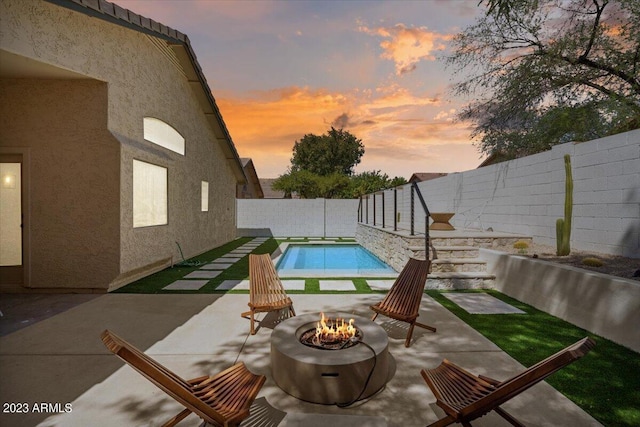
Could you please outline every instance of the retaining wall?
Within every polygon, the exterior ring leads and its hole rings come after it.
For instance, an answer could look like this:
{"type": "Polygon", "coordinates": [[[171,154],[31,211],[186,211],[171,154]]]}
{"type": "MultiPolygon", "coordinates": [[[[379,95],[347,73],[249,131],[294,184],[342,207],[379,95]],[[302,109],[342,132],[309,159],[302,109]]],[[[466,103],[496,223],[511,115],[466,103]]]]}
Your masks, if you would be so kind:
{"type": "Polygon", "coordinates": [[[494,287],[503,293],[571,323],[630,348],[640,353],[640,282],[529,258],[505,254],[494,250],[480,249],[480,257],[487,261],[488,271],[496,276],[494,287]]]}
{"type": "Polygon", "coordinates": [[[249,236],[268,235],[285,237],[355,237],[357,221],[358,200],[348,199],[237,199],[237,227],[239,236],[249,236]]]}
{"type": "MultiPolygon", "coordinates": [[[[479,228],[531,236],[538,243],[555,246],[556,240],[555,221],[564,216],[565,184],[564,154],[570,154],[574,184],[571,246],[575,249],[640,258],[640,129],[584,143],[569,143],[555,146],[548,151],[518,159],[422,182],[418,185],[431,212],[456,212],[451,222],[457,228],[479,228]]],[[[410,185],[397,188],[398,211],[400,215],[399,228],[410,229],[410,185]]],[[[393,189],[385,192],[385,218],[387,226],[393,226],[393,189]]],[[[420,233],[424,231],[424,215],[416,196],[415,230],[420,233]]],[[[380,225],[382,217],[382,195],[376,197],[376,220],[380,225]]],[[[373,222],[373,196],[368,197],[369,224],[373,222]]]]}

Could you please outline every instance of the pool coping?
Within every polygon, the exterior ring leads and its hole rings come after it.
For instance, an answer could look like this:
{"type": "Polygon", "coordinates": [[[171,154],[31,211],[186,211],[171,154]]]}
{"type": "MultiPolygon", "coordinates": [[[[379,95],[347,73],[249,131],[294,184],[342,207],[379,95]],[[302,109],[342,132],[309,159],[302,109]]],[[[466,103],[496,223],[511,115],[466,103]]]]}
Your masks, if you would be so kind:
{"type": "MultiPolygon", "coordinates": [[[[371,277],[382,278],[397,278],[399,272],[387,273],[377,272],[370,270],[335,270],[328,272],[321,270],[292,270],[290,269],[277,271],[279,278],[289,278],[293,277],[300,278],[367,278],[371,277]]],[[[293,244],[296,245],[328,245],[360,245],[356,242],[319,241],[301,242],[281,242],[277,251],[273,253],[278,255],[271,259],[276,267],[278,262],[285,252],[289,245],[293,244]]]]}

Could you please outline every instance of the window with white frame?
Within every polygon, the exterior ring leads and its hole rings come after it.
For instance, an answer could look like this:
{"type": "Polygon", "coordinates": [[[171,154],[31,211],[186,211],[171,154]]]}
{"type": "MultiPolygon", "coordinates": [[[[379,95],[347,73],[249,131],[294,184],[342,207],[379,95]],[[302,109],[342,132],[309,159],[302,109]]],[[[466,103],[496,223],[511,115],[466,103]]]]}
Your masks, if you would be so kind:
{"type": "Polygon", "coordinates": [[[201,211],[205,212],[209,210],[209,183],[205,181],[201,181],[201,211]]]}
{"type": "Polygon", "coordinates": [[[168,221],[168,199],[167,195],[168,185],[167,179],[168,175],[167,168],[133,159],[133,228],[161,225],[166,225],[168,221]]]}
{"type": "Polygon", "coordinates": [[[170,125],[159,119],[151,117],[143,117],[143,123],[144,139],[148,141],[161,146],[182,155],[185,153],[185,141],[184,137],[170,125]]]}

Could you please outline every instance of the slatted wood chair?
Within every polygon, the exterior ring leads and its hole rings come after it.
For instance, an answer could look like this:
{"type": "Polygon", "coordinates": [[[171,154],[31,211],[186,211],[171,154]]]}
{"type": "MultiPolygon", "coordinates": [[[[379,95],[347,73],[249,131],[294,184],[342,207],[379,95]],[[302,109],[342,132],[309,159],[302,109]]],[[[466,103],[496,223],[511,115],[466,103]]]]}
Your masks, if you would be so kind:
{"type": "Polygon", "coordinates": [[[238,363],[214,376],[203,376],[186,381],[108,330],[101,333],[101,339],[108,349],[186,408],[165,423],[163,427],[173,426],[193,412],[206,422],[214,426],[235,426],[249,416],[249,408],[266,380],[265,376],[252,374],[243,363],[238,363]]]}
{"type": "Polygon", "coordinates": [[[393,319],[409,323],[409,328],[405,343],[405,347],[409,347],[414,327],[418,326],[431,331],[436,332],[436,328],[417,322],[421,302],[431,262],[428,260],[420,260],[411,258],[405,266],[385,297],[381,302],[370,307],[375,313],[372,318],[374,321],[380,313],[393,319]]]}
{"type": "Polygon", "coordinates": [[[586,354],[596,345],[592,338],[586,337],[509,379],[501,382],[485,376],[475,376],[446,359],[436,368],[420,372],[437,399],[436,403],[444,410],[447,416],[433,423],[429,427],[442,427],[455,423],[460,423],[464,426],[471,426],[470,421],[480,417],[493,410],[514,426],[524,426],[499,406],[586,354]]]}
{"type": "Polygon", "coordinates": [[[269,254],[249,254],[249,261],[250,299],[249,304],[250,310],[240,315],[251,321],[251,334],[256,334],[254,322],[255,322],[255,313],[277,311],[286,308],[288,308],[291,315],[295,316],[292,300],[288,297],[280,279],[278,276],[269,254]]]}

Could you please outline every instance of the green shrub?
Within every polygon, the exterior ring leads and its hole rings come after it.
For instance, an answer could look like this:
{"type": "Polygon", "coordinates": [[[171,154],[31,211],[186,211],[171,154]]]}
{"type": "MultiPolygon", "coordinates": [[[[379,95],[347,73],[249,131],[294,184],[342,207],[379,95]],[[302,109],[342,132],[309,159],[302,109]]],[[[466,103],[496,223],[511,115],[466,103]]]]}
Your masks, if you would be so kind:
{"type": "Polygon", "coordinates": [[[582,264],[587,266],[596,267],[600,267],[604,265],[603,261],[597,258],[593,257],[587,257],[583,259],[582,260],[582,264]]]}
{"type": "Polygon", "coordinates": [[[514,248],[519,250],[519,253],[524,254],[526,253],[528,248],[529,248],[529,244],[527,241],[521,240],[517,240],[513,245],[514,248]]]}

